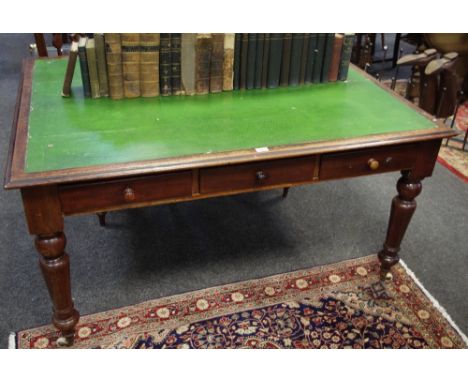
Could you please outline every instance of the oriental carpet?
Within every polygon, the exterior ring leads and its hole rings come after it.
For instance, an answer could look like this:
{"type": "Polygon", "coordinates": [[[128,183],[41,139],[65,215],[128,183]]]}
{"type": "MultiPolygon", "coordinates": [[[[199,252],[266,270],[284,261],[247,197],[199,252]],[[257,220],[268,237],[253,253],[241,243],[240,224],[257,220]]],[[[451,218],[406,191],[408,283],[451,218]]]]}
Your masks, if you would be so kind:
{"type": "MultiPolygon", "coordinates": [[[[379,262],[374,255],[366,257],[260,279],[236,283],[154,300],[127,307],[82,317],[78,325],[73,348],[330,348],[466,348],[466,340],[439,310],[402,265],[398,264],[392,269],[391,278],[382,282],[379,278],[379,262]]],[[[58,331],[52,326],[48,326],[21,331],[16,336],[16,345],[20,348],[57,348],[58,331]]]]}

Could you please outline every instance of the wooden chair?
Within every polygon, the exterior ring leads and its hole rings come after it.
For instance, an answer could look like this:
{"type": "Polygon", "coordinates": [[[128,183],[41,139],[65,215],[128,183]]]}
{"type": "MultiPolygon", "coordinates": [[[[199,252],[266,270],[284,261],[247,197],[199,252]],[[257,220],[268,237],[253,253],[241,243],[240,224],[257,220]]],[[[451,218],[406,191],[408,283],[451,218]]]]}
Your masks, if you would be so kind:
{"type": "MultiPolygon", "coordinates": [[[[57,50],[57,55],[62,57],[63,53],[62,47],[64,43],[68,43],[69,39],[68,34],[64,33],[52,33],[52,43],[53,47],[57,50]]],[[[39,57],[48,57],[48,51],[44,33],[34,33],[34,36],[37,50],[39,57]]]]}

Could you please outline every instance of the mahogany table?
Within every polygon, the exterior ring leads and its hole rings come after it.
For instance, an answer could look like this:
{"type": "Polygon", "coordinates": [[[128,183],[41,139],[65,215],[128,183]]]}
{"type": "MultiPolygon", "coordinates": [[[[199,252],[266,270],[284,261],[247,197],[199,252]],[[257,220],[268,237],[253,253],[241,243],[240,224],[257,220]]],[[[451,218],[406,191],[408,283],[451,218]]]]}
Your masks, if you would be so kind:
{"type": "Polygon", "coordinates": [[[397,184],[398,195],[393,199],[386,239],[379,256],[383,276],[398,260],[399,247],[416,205],[415,198],[421,191],[421,179],[431,176],[442,139],[453,136],[453,131],[439,125],[421,111],[384,88],[360,70],[352,67],[347,81],[298,87],[229,92],[202,96],[142,98],[117,101],[106,98],[86,99],[82,94],[79,73],[75,73],[72,98],[61,98],[60,93],[66,62],[63,58],[25,61],[17,103],[5,181],[5,189],[20,189],[29,231],[35,238],[40,264],[53,305],[53,324],[62,331],[62,343],[71,345],[80,315],[73,305],[70,284],[69,257],[65,252],[64,216],[133,208],[313,183],[326,180],[401,171],[402,175],[397,184]]]}

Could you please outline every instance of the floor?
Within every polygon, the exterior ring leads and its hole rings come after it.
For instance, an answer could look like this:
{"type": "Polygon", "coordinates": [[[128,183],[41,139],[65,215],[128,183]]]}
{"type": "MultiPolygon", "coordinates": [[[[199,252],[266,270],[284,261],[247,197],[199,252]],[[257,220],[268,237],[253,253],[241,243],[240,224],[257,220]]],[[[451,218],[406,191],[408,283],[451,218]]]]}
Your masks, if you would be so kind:
{"type": "MultiPolygon", "coordinates": [[[[388,174],[336,182],[332,181],[291,189],[287,199],[283,201],[279,190],[111,213],[108,217],[109,225],[106,229],[99,226],[96,216],[66,217],[67,251],[71,256],[73,293],[76,306],[83,315],[173,294],[325,264],[376,253],[384,240],[391,198],[396,194],[395,185],[399,174],[388,174]]],[[[464,332],[468,333],[468,301],[466,291],[468,283],[467,238],[468,216],[468,186],[438,164],[433,176],[423,181],[423,192],[418,198],[418,207],[401,248],[401,256],[435,298],[441,303],[464,332]]],[[[0,347],[6,347],[8,334],[12,331],[50,323],[51,315],[50,301],[37,264],[37,255],[25,224],[19,191],[0,191],[0,347]]],[[[28,44],[32,42],[32,34],[14,35],[0,34],[0,162],[5,164],[22,58],[29,56],[28,44]]]]}

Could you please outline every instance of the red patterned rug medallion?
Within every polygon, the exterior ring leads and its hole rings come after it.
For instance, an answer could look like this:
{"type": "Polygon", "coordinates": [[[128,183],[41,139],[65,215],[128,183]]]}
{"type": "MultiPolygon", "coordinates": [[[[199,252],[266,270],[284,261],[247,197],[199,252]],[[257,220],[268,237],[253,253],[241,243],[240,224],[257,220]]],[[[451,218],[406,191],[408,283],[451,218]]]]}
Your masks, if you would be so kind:
{"type": "MultiPolygon", "coordinates": [[[[391,281],[379,282],[379,264],[375,255],[336,264],[213,288],[155,300],[128,307],[82,317],[78,325],[74,348],[463,348],[467,346],[463,338],[435,306],[401,265],[394,267],[391,281]]],[[[55,348],[59,332],[50,325],[17,333],[17,348],[55,348]]]]}

